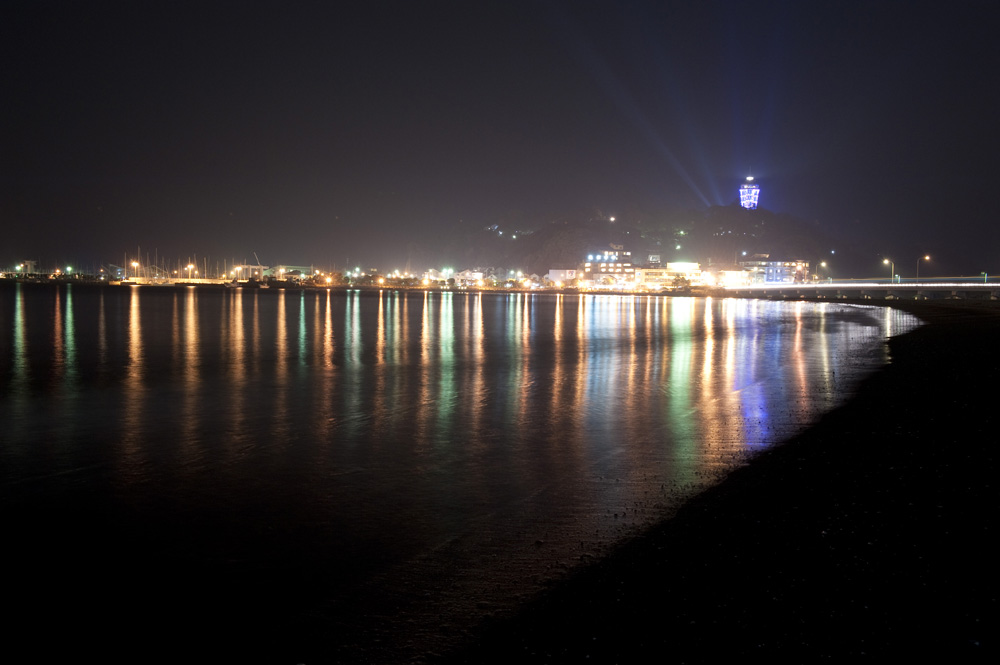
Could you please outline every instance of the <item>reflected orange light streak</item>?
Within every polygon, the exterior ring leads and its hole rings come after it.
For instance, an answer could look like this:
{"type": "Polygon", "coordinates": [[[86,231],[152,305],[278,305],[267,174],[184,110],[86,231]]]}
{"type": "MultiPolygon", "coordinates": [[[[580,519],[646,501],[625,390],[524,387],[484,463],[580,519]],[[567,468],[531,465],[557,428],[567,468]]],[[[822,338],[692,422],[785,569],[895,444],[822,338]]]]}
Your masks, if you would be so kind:
{"type": "MultiPolygon", "coordinates": [[[[377,311],[375,342],[375,361],[376,365],[386,365],[386,345],[385,298],[385,291],[380,289],[377,296],[377,300],[378,304],[377,311]]],[[[379,372],[379,379],[384,378],[384,372],[379,372]]],[[[381,391],[382,386],[378,386],[377,390],[381,391]]]]}
{"type": "MultiPolygon", "coordinates": [[[[125,401],[123,407],[123,455],[120,462],[132,470],[140,462],[138,458],[142,451],[145,423],[145,391],[142,342],[141,331],[140,292],[139,286],[130,286],[128,330],[128,367],[124,380],[125,401]]],[[[120,476],[128,481],[135,478],[130,470],[120,476]]]]}
{"type": "Polygon", "coordinates": [[[799,302],[794,309],[795,326],[794,339],[792,347],[792,357],[790,360],[793,364],[796,370],[796,375],[799,395],[805,395],[808,390],[806,371],[806,364],[805,353],[803,347],[803,329],[802,310],[805,303],[799,302]]]}
{"type": "Polygon", "coordinates": [[[433,335],[432,324],[433,318],[431,309],[433,301],[429,292],[424,290],[422,301],[420,340],[420,369],[418,394],[421,407],[418,411],[416,417],[416,433],[415,448],[420,449],[426,448],[431,442],[429,422],[433,397],[430,372],[432,353],[432,339],[433,335]]]}
{"type": "Polygon", "coordinates": [[[335,367],[333,362],[335,347],[335,340],[332,316],[331,295],[329,289],[325,293],[325,309],[324,332],[323,338],[324,342],[323,346],[324,350],[324,365],[329,368],[335,367]]]}
{"type": "Polygon", "coordinates": [[[63,316],[59,289],[57,289],[54,296],[53,327],[52,335],[53,343],[53,355],[56,360],[54,367],[56,371],[52,377],[54,383],[59,383],[63,376],[65,371],[65,351],[63,341],[63,334],[64,336],[62,317],[63,316]]]}
{"type": "Polygon", "coordinates": [[[178,327],[183,327],[183,345],[175,358],[183,369],[183,392],[181,410],[179,442],[183,446],[190,446],[198,442],[199,423],[196,415],[199,411],[200,396],[199,353],[199,336],[197,308],[197,290],[191,285],[183,291],[184,302],[183,323],[181,323],[181,314],[178,310],[176,294],[174,300],[174,326],[175,335],[178,327]]]}
{"type": "MultiPolygon", "coordinates": [[[[484,345],[484,331],[482,297],[482,292],[477,292],[472,298],[468,331],[469,354],[472,359],[471,382],[468,395],[463,401],[466,405],[470,430],[476,431],[481,427],[484,420],[484,413],[490,397],[483,365],[485,356],[484,345]]],[[[473,440],[472,445],[482,446],[485,442],[473,440]]]]}
{"type": "Polygon", "coordinates": [[[252,331],[251,340],[250,356],[252,367],[256,372],[259,368],[261,353],[261,335],[260,331],[259,294],[255,289],[252,298],[252,304],[251,327],[252,331]]]}
{"type": "Polygon", "coordinates": [[[222,346],[229,349],[231,361],[230,365],[231,385],[226,387],[230,411],[231,430],[238,433],[225,443],[237,442],[249,431],[246,416],[246,401],[245,388],[247,380],[246,358],[248,343],[245,327],[243,307],[243,289],[234,289],[234,293],[229,300],[230,312],[227,336],[222,339],[222,346]]]}
{"type": "MultiPolygon", "coordinates": [[[[288,429],[288,394],[287,387],[289,382],[288,341],[288,326],[286,290],[280,289],[278,295],[276,317],[274,375],[274,387],[272,403],[273,416],[270,420],[271,426],[271,433],[276,441],[283,442],[288,429]]],[[[255,294],[255,303],[261,297],[255,294]]]]}
{"type": "Polygon", "coordinates": [[[326,341],[325,332],[323,326],[323,316],[324,312],[323,303],[321,299],[323,294],[329,296],[329,289],[311,294],[313,314],[313,322],[311,327],[313,347],[311,353],[312,357],[318,360],[324,358],[324,348],[326,341]]]}

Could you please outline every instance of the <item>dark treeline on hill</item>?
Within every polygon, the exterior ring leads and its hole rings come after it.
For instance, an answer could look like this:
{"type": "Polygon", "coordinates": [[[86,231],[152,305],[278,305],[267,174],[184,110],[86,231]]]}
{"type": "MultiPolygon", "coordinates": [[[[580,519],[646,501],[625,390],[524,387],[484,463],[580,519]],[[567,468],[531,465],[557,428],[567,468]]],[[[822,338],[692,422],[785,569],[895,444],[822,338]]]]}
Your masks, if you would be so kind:
{"type": "Polygon", "coordinates": [[[613,218],[598,211],[567,215],[533,228],[517,228],[514,223],[460,228],[437,247],[437,254],[456,269],[503,266],[543,275],[551,269],[570,269],[578,267],[587,254],[619,245],[632,254],[634,264],[644,264],[650,255],[659,255],[661,262],[699,262],[704,267],[732,268],[740,260],[759,254],[768,254],[772,260],[806,260],[814,264],[829,258],[833,242],[818,223],[809,223],[788,215],[775,213],[762,209],[748,210],[733,205],[712,207],[702,210],[653,214],[632,212],[613,218]]]}

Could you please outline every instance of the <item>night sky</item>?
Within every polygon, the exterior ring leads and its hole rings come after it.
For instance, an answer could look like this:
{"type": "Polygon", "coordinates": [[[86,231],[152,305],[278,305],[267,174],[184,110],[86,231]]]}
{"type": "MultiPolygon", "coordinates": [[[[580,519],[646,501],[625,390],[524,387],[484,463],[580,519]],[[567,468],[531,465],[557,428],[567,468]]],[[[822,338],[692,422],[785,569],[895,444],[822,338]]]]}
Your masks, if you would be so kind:
{"type": "Polygon", "coordinates": [[[881,256],[891,257],[908,277],[919,255],[932,254],[921,275],[1000,273],[1000,168],[1000,10],[996,2],[521,2],[239,2],[35,2],[6,1],[0,9],[0,48],[3,52],[0,181],[0,267],[31,257],[45,264],[111,262],[137,247],[171,257],[254,258],[270,264],[403,267],[408,257],[432,255],[435,242],[460,229],[507,222],[530,229],[581,210],[645,217],[736,202],[738,185],[751,172],[762,186],[761,207],[803,218],[872,260],[850,268],[859,276],[882,275],[881,256]]]}

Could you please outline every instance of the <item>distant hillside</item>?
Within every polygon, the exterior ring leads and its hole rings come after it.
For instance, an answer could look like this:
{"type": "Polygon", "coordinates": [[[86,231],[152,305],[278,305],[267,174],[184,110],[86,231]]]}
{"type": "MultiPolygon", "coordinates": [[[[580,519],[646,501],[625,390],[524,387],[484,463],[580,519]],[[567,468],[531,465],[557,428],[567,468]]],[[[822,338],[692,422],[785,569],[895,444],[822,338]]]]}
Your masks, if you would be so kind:
{"type": "Polygon", "coordinates": [[[681,250],[670,249],[704,264],[726,266],[738,262],[744,255],[767,254],[773,259],[801,259],[813,262],[826,256],[833,242],[828,233],[817,223],[809,223],[789,215],[774,213],[763,209],[749,210],[734,205],[723,207],[711,207],[699,215],[688,215],[686,219],[677,219],[673,225],[674,248],[680,244],[681,250]]]}
{"type": "Polygon", "coordinates": [[[768,254],[774,259],[802,259],[814,262],[826,256],[833,240],[817,224],[761,209],[749,211],[735,205],[711,207],[703,210],[653,214],[634,212],[614,219],[593,213],[576,213],[541,224],[532,229],[505,228],[500,225],[459,229],[457,233],[437,245],[440,260],[458,269],[473,267],[504,267],[542,275],[552,268],[576,268],[588,253],[617,244],[632,252],[635,263],[644,263],[650,254],[659,254],[662,261],[693,261],[706,265],[731,266],[745,255],[768,254]]]}

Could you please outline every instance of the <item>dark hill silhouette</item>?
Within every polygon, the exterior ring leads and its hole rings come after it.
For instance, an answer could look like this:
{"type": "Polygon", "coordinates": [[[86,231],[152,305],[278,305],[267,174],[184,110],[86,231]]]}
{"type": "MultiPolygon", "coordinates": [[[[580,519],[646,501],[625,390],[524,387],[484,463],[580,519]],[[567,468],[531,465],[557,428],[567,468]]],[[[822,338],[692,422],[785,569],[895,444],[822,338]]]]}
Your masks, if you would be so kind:
{"type": "Polygon", "coordinates": [[[827,258],[834,241],[820,224],[763,209],[747,210],[735,205],[696,210],[650,213],[632,211],[614,220],[598,211],[570,213],[528,229],[499,225],[480,226],[464,225],[448,238],[442,239],[436,250],[442,261],[457,268],[502,266],[544,275],[548,270],[576,268],[587,254],[616,244],[631,252],[635,263],[642,264],[653,254],[659,255],[662,262],[691,261],[707,266],[730,267],[745,257],[767,253],[773,260],[800,259],[816,263],[827,258]]]}

